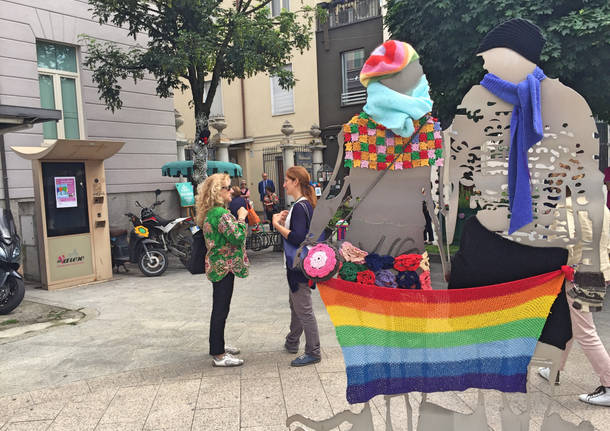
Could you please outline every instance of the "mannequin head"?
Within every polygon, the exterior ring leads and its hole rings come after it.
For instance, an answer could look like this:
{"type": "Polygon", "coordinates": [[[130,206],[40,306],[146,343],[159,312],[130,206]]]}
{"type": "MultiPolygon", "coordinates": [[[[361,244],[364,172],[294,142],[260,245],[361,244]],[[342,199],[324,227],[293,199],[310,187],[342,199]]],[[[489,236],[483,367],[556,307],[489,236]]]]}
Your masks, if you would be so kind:
{"type": "Polygon", "coordinates": [[[523,81],[528,74],[532,73],[536,66],[535,64],[518,53],[508,48],[502,47],[490,49],[479,54],[477,54],[483,58],[484,62],[483,66],[488,72],[492,73],[505,80],[510,82],[517,83],[523,81]]]}

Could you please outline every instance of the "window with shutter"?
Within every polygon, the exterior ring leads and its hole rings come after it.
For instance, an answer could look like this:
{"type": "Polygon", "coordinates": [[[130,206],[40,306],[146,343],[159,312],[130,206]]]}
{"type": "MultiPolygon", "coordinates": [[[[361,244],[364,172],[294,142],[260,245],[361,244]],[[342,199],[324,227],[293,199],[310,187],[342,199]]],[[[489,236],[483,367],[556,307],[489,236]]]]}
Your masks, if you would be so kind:
{"type": "Polygon", "coordinates": [[[341,105],[344,106],[355,104],[361,104],[365,102],[366,98],[366,90],[360,82],[359,77],[360,72],[364,64],[365,58],[364,53],[364,49],[358,49],[341,53],[342,73],[342,86],[341,105]]]}
{"type": "MultiPolygon", "coordinates": [[[[279,78],[272,76],[271,79],[271,93],[272,115],[281,115],[294,113],[294,103],[293,88],[286,90],[280,87],[279,82],[279,78]]],[[[292,65],[285,65],[284,69],[292,71],[292,65]]]]}
{"type": "MultiPolygon", "coordinates": [[[[221,83],[219,83],[217,87],[211,107],[210,112],[210,118],[221,116],[224,116],[222,98],[221,83]]],[[[206,98],[207,100],[207,96],[211,82],[212,81],[208,81],[204,83],[204,102],[206,98]]]]}

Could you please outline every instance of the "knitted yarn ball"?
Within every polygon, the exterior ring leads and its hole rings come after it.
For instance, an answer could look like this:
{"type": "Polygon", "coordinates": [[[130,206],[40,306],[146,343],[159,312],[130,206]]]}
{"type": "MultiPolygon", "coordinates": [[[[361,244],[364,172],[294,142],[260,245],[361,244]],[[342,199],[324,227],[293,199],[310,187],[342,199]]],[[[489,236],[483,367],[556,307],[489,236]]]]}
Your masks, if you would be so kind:
{"type": "Polygon", "coordinates": [[[382,269],[375,273],[375,285],[383,287],[390,287],[394,288],[397,287],[396,278],[393,272],[387,269],[382,269]]]}
{"type": "Polygon", "coordinates": [[[430,271],[430,267],[429,256],[426,250],[422,255],[422,259],[419,267],[424,271],[430,271]]]}
{"type": "Polygon", "coordinates": [[[419,276],[422,291],[423,290],[432,290],[431,281],[430,271],[423,271],[419,276]]]}
{"type": "Polygon", "coordinates": [[[375,274],[373,271],[369,270],[364,270],[366,271],[362,271],[357,274],[357,282],[363,284],[375,284],[375,274]]]}
{"type": "Polygon", "coordinates": [[[371,253],[365,257],[365,261],[367,266],[371,271],[376,272],[382,269],[392,269],[394,262],[394,257],[387,255],[383,255],[381,256],[375,253],[371,253]]]}
{"type": "Polygon", "coordinates": [[[337,259],[336,250],[332,247],[323,243],[319,243],[309,249],[306,256],[301,263],[303,273],[310,279],[316,281],[324,281],[333,277],[339,269],[340,260],[337,259]]]}
{"type": "Polygon", "coordinates": [[[341,256],[345,259],[346,262],[351,262],[359,264],[365,264],[365,258],[368,254],[367,252],[360,249],[355,246],[349,242],[345,241],[341,246],[340,251],[341,256]]]}
{"type": "Polygon", "coordinates": [[[353,282],[357,281],[357,276],[358,272],[364,271],[367,269],[365,265],[358,264],[351,262],[345,262],[342,266],[339,272],[339,276],[344,280],[353,282]]]}
{"type": "Polygon", "coordinates": [[[422,255],[416,254],[403,254],[396,257],[394,263],[394,269],[400,272],[409,271],[414,271],[418,269],[422,260],[422,255]]]}
{"type": "Polygon", "coordinates": [[[396,277],[396,281],[398,285],[398,288],[405,289],[421,289],[421,283],[420,279],[418,275],[415,271],[404,271],[399,273],[396,277]]]}
{"type": "Polygon", "coordinates": [[[360,81],[365,88],[369,83],[389,77],[398,73],[410,63],[418,59],[419,56],[413,47],[409,44],[404,42],[393,40],[388,40],[374,50],[366,61],[361,70],[360,75],[360,81]]]}

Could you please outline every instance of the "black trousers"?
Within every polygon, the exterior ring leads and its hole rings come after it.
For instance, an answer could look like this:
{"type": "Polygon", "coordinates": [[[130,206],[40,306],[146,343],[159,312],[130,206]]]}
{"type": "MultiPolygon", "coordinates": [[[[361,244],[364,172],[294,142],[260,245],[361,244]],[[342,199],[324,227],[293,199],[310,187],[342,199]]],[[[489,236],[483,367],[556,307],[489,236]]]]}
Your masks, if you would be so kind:
{"type": "Polygon", "coordinates": [[[430,218],[426,219],[426,223],[424,233],[424,241],[428,241],[432,242],[434,241],[434,237],[431,220],[430,218]]]}
{"type": "Polygon", "coordinates": [[[220,355],[225,353],[224,331],[227,317],[229,313],[231,300],[234,287],[234,281],[235,277],[233,273],[228,273],[222,280],[213,283],[213,304],[210,322],[209,345],[209,351],[210,355],[220,355]]]}
{"type": "Polygon", "coordinates": [[[274,231],[274,230],[272,222],[272,218],[274,213],[273,210],[269,211],[265,210],[266,215],[268,222],[269,220],[270,231],[274,231]]]}

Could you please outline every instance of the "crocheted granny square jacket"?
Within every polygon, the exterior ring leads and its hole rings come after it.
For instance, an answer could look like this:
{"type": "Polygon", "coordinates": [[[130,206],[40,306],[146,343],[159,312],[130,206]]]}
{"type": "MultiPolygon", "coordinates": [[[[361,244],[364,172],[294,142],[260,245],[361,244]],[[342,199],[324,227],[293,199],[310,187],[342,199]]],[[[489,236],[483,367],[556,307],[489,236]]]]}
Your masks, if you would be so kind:
{"type": "Polygon", "coordinates": [[[345,157],[344,166],[349,168],[356,167],[378,170],[399,170],[424,166],[443,166],[442,138],[440,122],[429,114],[414,122],[415,133],[410,137],[402,137],[394,134],[391,130],[376,122],[363,111],[343,126],[345,150],[345,157]]]}

